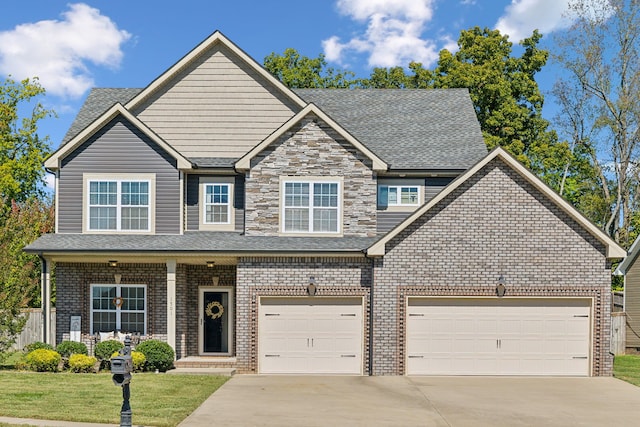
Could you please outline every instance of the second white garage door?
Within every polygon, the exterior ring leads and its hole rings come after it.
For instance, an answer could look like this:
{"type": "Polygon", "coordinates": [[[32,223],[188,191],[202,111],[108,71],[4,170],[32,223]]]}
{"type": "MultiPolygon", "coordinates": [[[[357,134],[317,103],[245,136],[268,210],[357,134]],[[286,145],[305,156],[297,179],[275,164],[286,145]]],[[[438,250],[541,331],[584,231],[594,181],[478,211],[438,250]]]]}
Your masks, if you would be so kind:
{"type": "Polygon", "coordinates": [[[407,374],[428,375],[556,375],[589,376],[590,327],[591,317],[590,299],[462,299],[412,298],[408,302],[407,310],[406,337],[407,352],[406,367],[407,374]]]}
{"type": "Polygon", "coordinates": [[[316,297],[294,298],[282,298],[262,297],[260,303],[258,322],[259,347],[259,372],[273,374],[361,374],[363,362],[363,307],[361,298],[328,298],[316,297]]]}

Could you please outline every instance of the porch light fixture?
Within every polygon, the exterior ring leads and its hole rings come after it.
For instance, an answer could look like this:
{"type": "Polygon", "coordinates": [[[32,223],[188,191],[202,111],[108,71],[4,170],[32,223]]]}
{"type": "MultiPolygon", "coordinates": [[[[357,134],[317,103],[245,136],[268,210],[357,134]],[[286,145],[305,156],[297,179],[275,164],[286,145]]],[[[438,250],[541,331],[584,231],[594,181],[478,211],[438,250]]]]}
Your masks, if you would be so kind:
{"type": "Polygon", "coordinates": [[[506,289],[506,281],[502,273],[499,277],[497,286],[496,287],[496,294],[498,297],[502,297],[505,295],[506,289]]]}
{"type": "Polygon", "coordinates": [[[109,260],[108,262],[109,266],[113,267],[117,267],[118,265],[118,261],[116,260],[109,260]]]}
{"type": "Polygon", "coordinates": [[[309,282],[307,286],[307,292],[309,296],[315,296],[317,288],[315,281],[315,277],[314,276],[310,276],[309,278],[309,282]]]}
{"type": "Polygon", "coordinates": [[[215,261],[206,261],[206,264],[208,268],[213,268],[215,265],[215,261]]]}

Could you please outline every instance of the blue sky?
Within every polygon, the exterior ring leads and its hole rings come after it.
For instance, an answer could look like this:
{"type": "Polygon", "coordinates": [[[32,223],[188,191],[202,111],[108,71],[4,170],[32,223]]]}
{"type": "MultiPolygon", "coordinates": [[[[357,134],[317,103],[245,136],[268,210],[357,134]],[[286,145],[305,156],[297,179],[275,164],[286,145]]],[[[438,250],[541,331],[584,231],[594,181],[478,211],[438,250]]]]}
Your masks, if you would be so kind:
{"type": "MultiPolygon", "coordinates": [[[[460,30],[475,26],[498,28],[516,42],[537,27],[545,34],[545,47],[552,48],[552,34],[568,25],[563,15],[568,0],[322,0],[311,2],[288,0],[265,1],[261,0],[183,0],[179,2],[132,0],[89,0],[82,2],[47,0],[25,0],[6,4],[0,17],[0,77],[12,76],[15,80],[38,75],[47,92],[44,104],[57,112],[58,117],[46,119],[40,126],[40,135],[50,135],[52,148],[57,147],[91,87],[144,87],[214,31],[218,29],[260,63],[271,52],[282,53],[288,46],[297,49],[301,54],[314,57],[323,52],[333,67],[353,70],[360,76],[368,76],[374,66],[406,65],[413,59],[432,66],[442,48],[454,49],[460,30]]],[[[553,68],[547,67],[539,77],[542,90],[549,90],[555,78],[553,68]]]]}

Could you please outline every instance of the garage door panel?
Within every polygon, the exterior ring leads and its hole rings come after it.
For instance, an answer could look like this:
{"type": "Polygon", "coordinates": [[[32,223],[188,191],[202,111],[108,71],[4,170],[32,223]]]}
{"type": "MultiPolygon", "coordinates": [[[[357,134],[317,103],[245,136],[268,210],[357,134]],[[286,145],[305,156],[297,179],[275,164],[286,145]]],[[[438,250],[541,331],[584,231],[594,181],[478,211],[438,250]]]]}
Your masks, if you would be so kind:
{"type": "Polygon", "coordinates": [[[590,299],[442,299],[416,298],[409,299],[407,323],[407,373],[433,375],[589,375],[590,324],[590,299]]]}
{"type": "Polygon", "coordinates": [[[264,298],[261,300],[258,330],[259,338],[259,369],[260,373],[295,374],[360,374],[362,370],[363,346],[362,300],[358,298],[264,298]]]}

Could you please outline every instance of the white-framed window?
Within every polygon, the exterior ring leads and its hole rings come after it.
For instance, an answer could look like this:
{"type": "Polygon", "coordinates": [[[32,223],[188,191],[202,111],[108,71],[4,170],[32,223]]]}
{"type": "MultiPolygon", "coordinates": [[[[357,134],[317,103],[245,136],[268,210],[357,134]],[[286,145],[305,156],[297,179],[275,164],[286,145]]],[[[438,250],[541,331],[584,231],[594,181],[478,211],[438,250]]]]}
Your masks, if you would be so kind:
{"type": "Polygon", "coordinates": [[[416,206],[420,204],[421,197],[420,196],[420,187],[416,185],[380,185],[378,188],[378,206],[416,206]]]}
{"type": "Polygon", "coordinates": [[[231,220],[231,203],[232,193],[230,184],[220,183],[210,183],[204,185],[204,189],[203,218],[205,224],[230,224],[231,220]]]}
{"type": "Polygon", "coordinates": [[[115,285],[111,284],[91,284],[91,333],[117,331],[130,333],[137,332],[146,336],[147,325],[146,323],[147,291],[146,285],[138,284],[115,285]]]}
{"type": "Polygon", "coordinates": [[[151,231],[151,180],[117,179],[89,179],[87,183],[88,231],[151,231]]]}
{"type": "Polygon", "coordinates": [[[340,183],[331,181],[283,181],[283,232],[288,233],[340,233],[340,183]]]}

